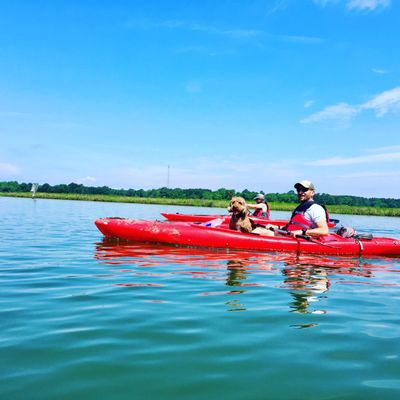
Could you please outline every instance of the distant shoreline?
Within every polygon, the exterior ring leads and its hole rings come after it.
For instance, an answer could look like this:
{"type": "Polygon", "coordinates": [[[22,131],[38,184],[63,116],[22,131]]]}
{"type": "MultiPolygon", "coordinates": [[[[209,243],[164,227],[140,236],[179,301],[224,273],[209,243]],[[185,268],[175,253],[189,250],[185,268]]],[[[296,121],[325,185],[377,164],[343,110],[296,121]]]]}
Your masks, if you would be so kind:
{"type": "MultiPolygon", "coordinates": [[[[133,197],[125,196],[103,195],[70,194],[64,193],[36,193],[35,199],[56,199],[63,200],[86,201],[111,202],[141,204],[157,204],[164,205],[187,206],[202,207],[221,208],[225,209],[228,204],[227,200],[186,199],[152,198],[133,197]]],[[[343,214],[358,215],[381,216],[400,217],[400,208],[363,207],[339,205],[327,205],[330,214],[343,214]]],[[[271,211],[292,211],[296,205],[295,203],[282,203],[270,202],[271,211]]],[[[32,198],[32,193],[14,193],[0,192],[0,196],[5,197],[32,198]]]]}

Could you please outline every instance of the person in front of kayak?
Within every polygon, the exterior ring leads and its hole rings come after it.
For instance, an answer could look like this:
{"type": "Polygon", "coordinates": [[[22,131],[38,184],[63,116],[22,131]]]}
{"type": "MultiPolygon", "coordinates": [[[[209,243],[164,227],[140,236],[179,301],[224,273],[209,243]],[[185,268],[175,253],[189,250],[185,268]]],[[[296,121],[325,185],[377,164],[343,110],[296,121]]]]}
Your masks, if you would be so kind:
{"type": "Polygon", "coordinates": [[[264,218],[269,219],[270,215],[270,208],[263,194],[259,193],[254,199],[256,202],[256,204],[247,204],[248,209],[254,209],[253,213],[252,214],[253,217],[264,218]]]}
{"type": "MultiPolygon", "coordinates": [[[[287,225],[282,228],[293,236],[300,235],[304,235],[316,237],[327,235],[329,232],[328,224],[327,222],[329,218],[325,209],[320,205],[314,202],[315,188],[312,182],[304,180],[296,183],[294,186],[297,192],[298,199],[300,203],[293,212],[291,217],[287,225]]],[[[275,235],[274,229],[279,229],[279,226],[268,224],[263,228],[257,228],[252,232],[262,235],[271,236],[275,235]]]]}

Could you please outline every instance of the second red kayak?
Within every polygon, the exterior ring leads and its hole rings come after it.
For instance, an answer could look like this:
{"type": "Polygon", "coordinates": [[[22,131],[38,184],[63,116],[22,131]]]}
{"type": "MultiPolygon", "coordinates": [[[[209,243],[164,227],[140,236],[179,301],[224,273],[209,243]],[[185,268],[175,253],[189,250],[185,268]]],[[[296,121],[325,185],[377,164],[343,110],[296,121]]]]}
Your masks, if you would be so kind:
{"type": "MultiPolygon", "coordinates": [[[[228,224],[230,220],[231,216],[229,215],[193,214],[169,213],[162,212],[161,215],[170,221],[191,222],[198,222],[203,223],[208,222],[213,220],[222,219],[222,224],[228,224]]],[[[280,227],[284,226],[288,223],[288,219],[273,219],[259,218],[250,216],[254,223],[263,225],[270,224],[276,225],[280,227]]],[[[339,220],[331,219],[328,224],[328,227],[331,228],[335,227],[339,220]]]]}

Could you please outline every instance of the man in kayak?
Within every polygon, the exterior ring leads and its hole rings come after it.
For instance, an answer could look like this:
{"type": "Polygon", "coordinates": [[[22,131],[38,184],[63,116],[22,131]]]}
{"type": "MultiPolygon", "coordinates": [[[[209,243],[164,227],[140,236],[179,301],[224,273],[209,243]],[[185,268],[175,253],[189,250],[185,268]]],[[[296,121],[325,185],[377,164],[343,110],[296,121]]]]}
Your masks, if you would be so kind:
{"type": "Polygon", "coordinates": [[[259,192],[254,199],[256,202],[256,204],[247,204],[248,209],[254,209],[254,211],[252,214],[252,216],[260,218],[267,218],[267,220],[270,216],[270,209],[268,204],[265,199],[265,196],[259,192]]]}
{"type": "MultiPolygon", "coordinates": [[[[292,236],[301,235],[313,236],[315,237],[327,235],[329,232],[327,221],[329,218],[324,208],[320,205],[314,202],[315,188],[312,182],[305,180],[296,183],[294,186],[297,192],[298,199],[300,203],[293,212],[289,222],[283,229],[285,231],[292,236]]],[[[274,230],[278,230],[279,226],[268,224],[263,228],[259,227],[254,229],[252,233],[257,233],[261,235],[270,236],[274,236],[275,234],[274,230]]]]}

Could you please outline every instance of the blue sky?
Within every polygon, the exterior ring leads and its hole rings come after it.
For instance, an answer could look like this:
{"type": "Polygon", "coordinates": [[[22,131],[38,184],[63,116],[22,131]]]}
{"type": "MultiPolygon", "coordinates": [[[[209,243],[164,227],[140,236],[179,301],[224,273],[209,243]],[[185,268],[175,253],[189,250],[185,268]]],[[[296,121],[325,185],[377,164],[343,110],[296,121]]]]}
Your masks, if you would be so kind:
{"type": "Polygon", "coordinates": [[[400,5],[398,0],[134,0],[14,0],[0,2],[0,179],[54,184],[75,182],[93,186],[106,185],[115,188],[204,187],[286,193],[300,179],[314,181],[318,192],[376,197],[399,197],[400,171],[400,5]]]}

